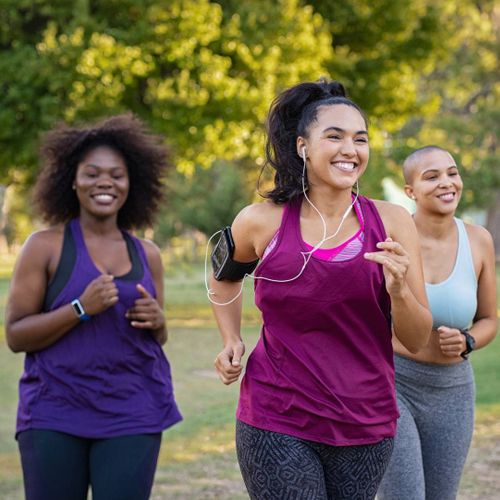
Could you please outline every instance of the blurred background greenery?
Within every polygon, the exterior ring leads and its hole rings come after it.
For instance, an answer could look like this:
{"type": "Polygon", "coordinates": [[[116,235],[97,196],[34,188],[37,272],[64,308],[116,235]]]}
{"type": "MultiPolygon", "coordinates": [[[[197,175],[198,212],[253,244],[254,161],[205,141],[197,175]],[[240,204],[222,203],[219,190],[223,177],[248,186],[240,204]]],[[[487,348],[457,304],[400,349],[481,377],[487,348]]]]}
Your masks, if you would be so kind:
{"type": "MultiPolygon", "coordinates": [[[[486,210],[484,220],[500,246],[500,179],[498,137],[500,83],[498,71],[500,8],[493,0],[282,0],[222,0],[216,1],[200,0],[0,0],[0,249],[15,249],[39,223],[32,210],[28,193],[38,170],[37,151],[42,133],[61,121],[75,123],[132,110],[164,137],[174,156],[176,168],[166,181],[168,200],[152,235],[164,249],[176,244],[174,238],[187,235],[194,249],[205,235],[228,223],[242,206],[256,197],[256,181],[263,162],[264,121],[271,100],[281,90],[300,81],[313,81],[324,75],[344,83],[351,97],[365,109],[371,122],[371,162],[360,187],[364,195],[382,197],[382,180],[389,178],[401,185],[400,163],[410,149],[431,143],[450,149],[463,169],[466,187],[461,207],[486,210]]],[[[263,183],[269,182],[270,175],[263,175],[263,183]]]]}
{"type": "MultiPolygon", "coordinates": [[[[325,76],[341,81],[370,118],[371,164],[362,179],[361,193],[383,198],[389,186],[402,186],[401,161],[410,150],[431,143],[450,149],[462,169],[465,187],[460,209],[482,214],[480,220],[493,234],[500,257],[500,178],[498,137],[500,80],[498,68],[500,7],[494,0],[218,0],[0,0],[0,310],[4,307],[10,274],[17,250],[29,233],[42,226],[30,202],[30,192],[39,168],[37,153],[42,135],[59,122],[79,123],[131,110],[164,137],[176,164],[165,181],[167,199],[157,224],[146,233],[161,246],[166,266],[166,303],[171,335],[165,350],[172,363],[176,393],[186,421],[165,433],[153,498],[200,499],[246,498],[234,453],[234,415],[238,386],[224,387],[213,373],[212,362],[221,345],[203,285],[202,261],[207,235],[231,222],[238,209],[258,197],[256,185],[264,160],[264,122],[270,104],[276,93],[293,84],[325,76]]],[[[500,342],[496,342],[473,357],[478,389],[476,432],[459,499],[495,499],[499,492],[500,434],[500,342]]],[[[15,356],[0,342],[0,499],[22,499],[21,473],[13,433],[17,400],[17,382],[22,369],[22,356],[15,356]]],[[[258,318],[248,283],[243,331],[248,353],[259,335],[258,318]]],[[[270,172],[263,172],[262,189],[271,181],[270,172]]]]}

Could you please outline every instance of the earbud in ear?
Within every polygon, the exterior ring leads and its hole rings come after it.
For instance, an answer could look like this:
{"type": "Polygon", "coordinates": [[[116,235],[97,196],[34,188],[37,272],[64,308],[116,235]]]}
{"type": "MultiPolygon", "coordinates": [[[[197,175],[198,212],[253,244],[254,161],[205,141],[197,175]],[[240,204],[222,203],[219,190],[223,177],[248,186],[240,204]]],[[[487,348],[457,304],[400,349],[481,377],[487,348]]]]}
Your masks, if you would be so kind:
{"type": "Polygon", "coordinates": [[[306,157],[306,148],[304,145],[302,148],[302,157],[305,161],[306,157]]]}
{"type": "Polygon", "coordinates": [[[413,200],[417,200],[416,199],[415,195],[411,195],[411,199],[413,200]]]}

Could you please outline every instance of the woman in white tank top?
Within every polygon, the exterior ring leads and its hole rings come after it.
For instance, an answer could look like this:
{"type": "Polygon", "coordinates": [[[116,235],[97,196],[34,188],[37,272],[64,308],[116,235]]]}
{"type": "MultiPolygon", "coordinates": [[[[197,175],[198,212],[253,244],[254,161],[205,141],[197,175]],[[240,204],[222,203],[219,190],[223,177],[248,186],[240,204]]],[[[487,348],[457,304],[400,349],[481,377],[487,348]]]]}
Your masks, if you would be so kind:
{"type": "Polygon", "coordinates": [[[449,152],[435,146],[427,146],[412,153],[404,162],[405,192],[416,204],[415,221],[420,240],[426,289],[433,318],[433,331],[428,345],[415,354],[411,353],[393,336],[393,344],[395,353],[396,385],[400,415],[394,452],[378,493],[379,500],[455,500],[473,429],[475,391],[472,368],[468,359],[470,353],[487,345],[495,336],[497,329],[496,283],[494,250],[491,235],[483,227],[465,223],[454,216],[464,187],[458,168],[449,152]]]}

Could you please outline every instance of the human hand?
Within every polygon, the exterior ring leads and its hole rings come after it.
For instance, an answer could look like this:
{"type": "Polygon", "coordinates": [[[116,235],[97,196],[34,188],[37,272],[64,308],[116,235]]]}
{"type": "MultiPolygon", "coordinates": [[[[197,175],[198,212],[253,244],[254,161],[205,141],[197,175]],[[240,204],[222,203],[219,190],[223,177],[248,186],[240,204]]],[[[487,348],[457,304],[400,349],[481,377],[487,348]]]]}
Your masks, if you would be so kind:
{"type": "Polygon", "coordinates": [[[459,330],[455,328],[450,328],[445,326],[441,326],[437,328],[439,336],[439,343],[442,354],[447,357],[453,358],[460,357],[460,354],[466,350],[466,339],[464,335],[459,330]]]}
{"type": "Polygon", "coordinates": [[[240,340],[236,342],[226,345],[222,351],[216,357],[214,364],[220,378],[224,384],[228,385],[238,380],[243,368],[241,364],[241,359],[245,352],[245,347],[243,342],[240,340]]]}
{"type": "Polygon", "coordinates": [[[157,301],[141,284],[137,284],[136,288],[142,296],[138,299],[136,299],[133,307],[127,310],[125,315],[127,319],[131,320],[131,326],[136,328],[156,330],[165,327],[165,318],[163,310],[160,306],[157,301]]]}
{"type": "Polygon", "coordinates": [[[408,254],[401,244],[392,240],[391,238],[386,238],[385,242],[378,242],[376,246],[382,251],[364,253],[365,259],[375,262],[383,266],[383,271],[386,283],[386,290],[392,298],[400,296],[407,285],[406,280],[406,275],[409,267],[410,261],[408,254]]]}
{"type": "Polygon", "coordinates": [[[86,313],[92,316],[101,312],[111,307],[118,302],[119,297],[117,288],[112,275],[107,274],[103,274],[90,282],[87,286],[82,294],[79,298],[80,302],[86,313]]]}

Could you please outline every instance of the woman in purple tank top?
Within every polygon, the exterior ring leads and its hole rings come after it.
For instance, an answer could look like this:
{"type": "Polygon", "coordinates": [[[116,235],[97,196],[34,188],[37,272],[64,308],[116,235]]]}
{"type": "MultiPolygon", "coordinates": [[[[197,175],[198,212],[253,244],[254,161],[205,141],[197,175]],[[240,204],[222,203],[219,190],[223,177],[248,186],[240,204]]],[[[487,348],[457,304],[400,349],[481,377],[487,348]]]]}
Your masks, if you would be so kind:
{"type": "Polygon", "coordinates": [[[23,247],[13,274],[6,315],[7,341],[13,352],[26,352],[24,373],[21,378],[16,437],[19,444],[27,500],[85,500],[90,485],[93,499],[148,499],[151,491],[163,430],[182,419],[174,399],[169,365],[161,346],[168,339],[163,308],[163,271],[158,248],[151,242],[134,238],[126,229],[147,227],[152,223],[162,197],[161,177],[168,166],[166,151],[159,138],[149,133],[140,121],[130,114],[113,117],[88,128],[58,127],[45,136],[42,152],[45,163],[35,187],[35,199],[42,215],[53,226],[32,234],[23,247]]]}
{"type": "MultiPolygon", "coordinates": [[[[268,119],[267,164],[275,169],[275,186],[266,196],[267,200],[244,208],[233,222],[234,261],[243,263],[261,259],[254,274],[256,303],[262,313],[263,326],[260,338],[246,365],[237,413],[236,438],[238,460],[251,499],[373,499],[391,454],[397,418],[391,328],[409,351],[416,352],[427,343],[432,322],[426,299],[415,224],[406,210],[385,202],[369,200],[352,190],[367,167],[369,152],[367,122],[360,108],[346,96],[343,86],[337,82],[302,83],[283,92],[272,104],[268,119]]],[[[240,281],[212,279],[210,295],[224,344],[214,364],[225,385],[239,380],[245,348],[240,333],[241,312],[240,281]]]]}

